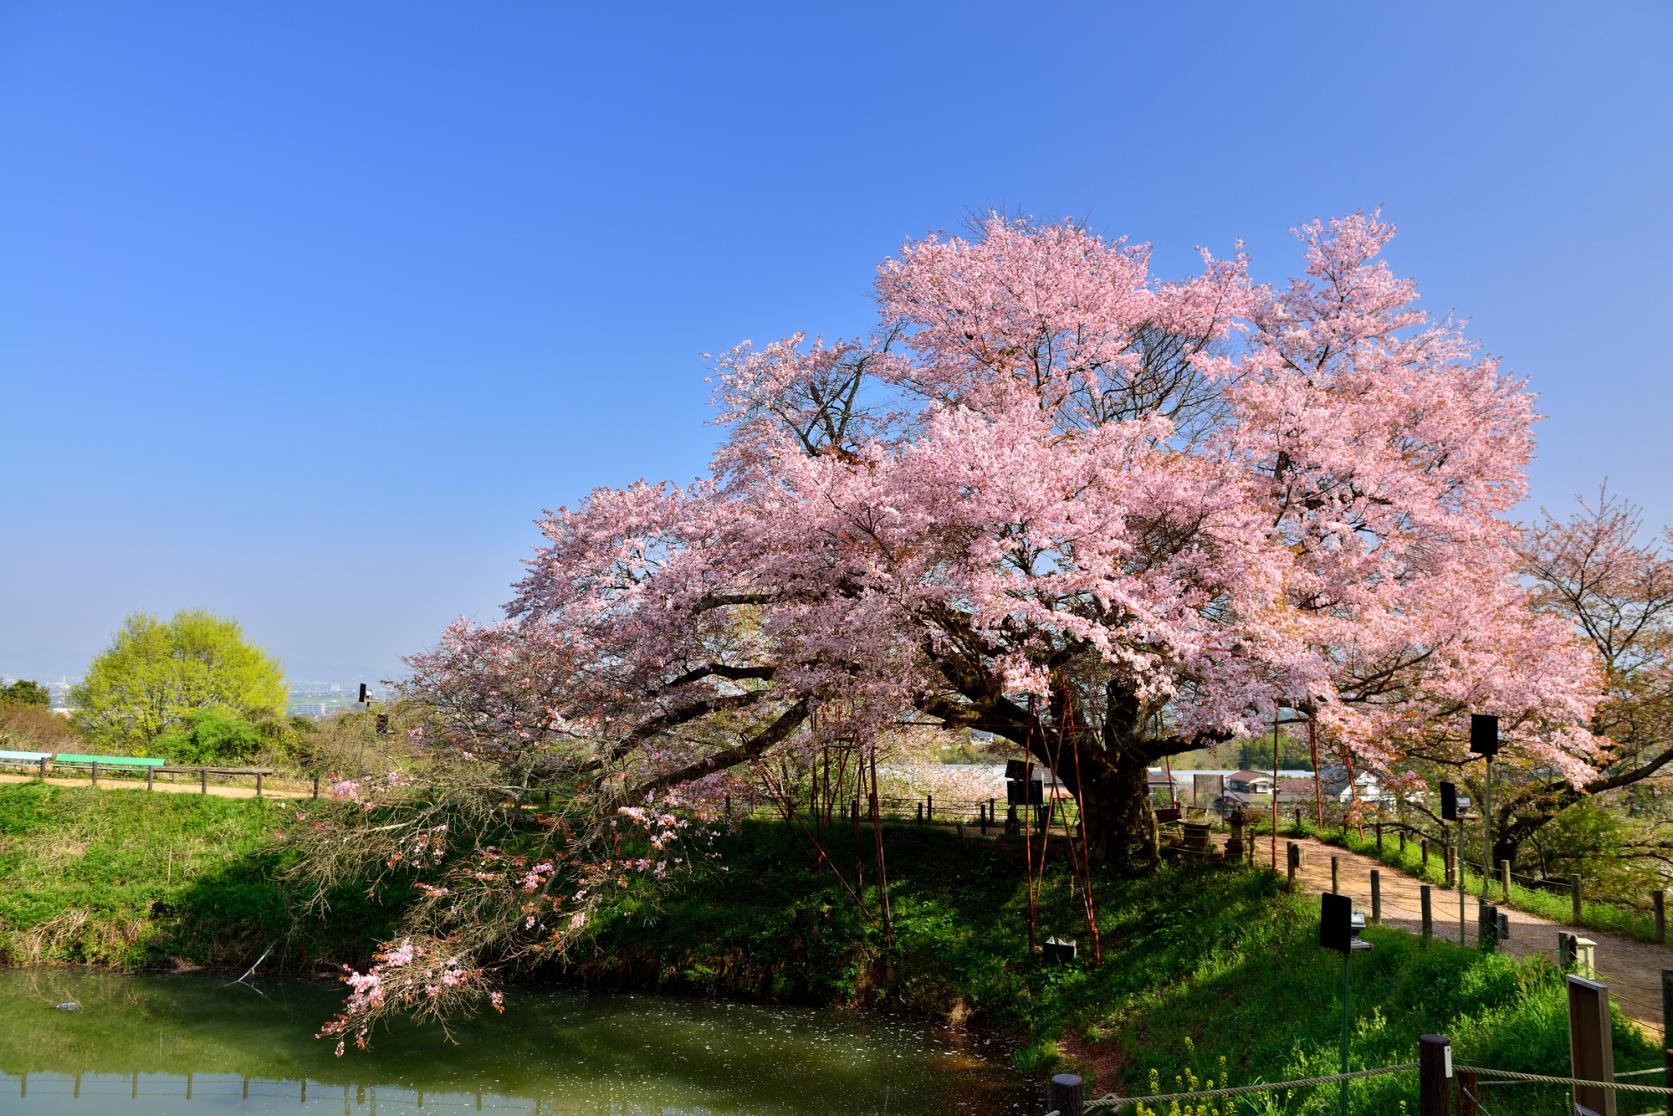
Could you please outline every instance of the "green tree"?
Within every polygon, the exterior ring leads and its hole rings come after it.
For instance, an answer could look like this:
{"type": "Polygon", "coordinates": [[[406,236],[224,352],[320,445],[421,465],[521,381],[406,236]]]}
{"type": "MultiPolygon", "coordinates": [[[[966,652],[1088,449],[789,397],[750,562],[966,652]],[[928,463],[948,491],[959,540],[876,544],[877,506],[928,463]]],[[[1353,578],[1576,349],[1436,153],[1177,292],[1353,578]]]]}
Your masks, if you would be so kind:
{"type": "Polygon", "coordinates": [[[71,693],[77,722],[91,742],[105,748],[139,748],[185,724],[188,712],[213,708],[245,719],[281,715],[288,695],[279,663],[245,639],[238,624],[201,610],[183,610],[166,622],[145,613],[129,616],[110,647],[93,661],[83,681],[71,693]]]}
{"type": "Polygon", "coordinates": [[[26,679],[20,679],[8,685],[0,685],[0,704],[24,705],[46,707],[50,705],[50,695],[48,690],[38,682],[26,679]]]}

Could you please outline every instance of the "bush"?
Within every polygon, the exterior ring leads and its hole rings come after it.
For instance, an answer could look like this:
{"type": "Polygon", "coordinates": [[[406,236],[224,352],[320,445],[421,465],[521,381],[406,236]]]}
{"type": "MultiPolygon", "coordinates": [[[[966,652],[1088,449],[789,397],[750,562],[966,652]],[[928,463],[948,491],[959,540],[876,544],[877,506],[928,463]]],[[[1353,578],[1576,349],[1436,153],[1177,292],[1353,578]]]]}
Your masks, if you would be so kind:
{"type": "Polygon", "coordinates": [[[157,738],[150,749],[175,765],[227,765],[250,759],[263,749],[263,735],[256,725],[231,713],[212,708],[195,710],[184,715],[182,728],[157,738]]]}

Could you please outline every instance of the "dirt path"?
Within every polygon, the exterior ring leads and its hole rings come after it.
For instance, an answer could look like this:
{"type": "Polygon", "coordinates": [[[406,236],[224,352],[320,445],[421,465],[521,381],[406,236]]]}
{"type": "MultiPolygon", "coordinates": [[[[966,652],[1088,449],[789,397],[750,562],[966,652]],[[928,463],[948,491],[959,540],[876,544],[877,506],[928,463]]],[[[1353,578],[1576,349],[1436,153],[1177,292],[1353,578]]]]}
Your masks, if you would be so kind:
{"type": "MultiPolygon", "coordinates": [[[[1510,938],[1502,947],[1519,958],[1537,952],[1554,958],[1559,930],[1565,929],[1596,942],[1595,957],[1599,979],[1608,983],[1611,997],[1625,1014],[1658,1036],[1663,1033],[1661,998],[1662,969],[1673,969],[1673,950],[1598,930],[1569,926],[1503,906],[1510,919],[1510,938]]],[[[1370,870],[1379,869],[1383,924],[1417,934],[1421,933],[1421,881],[1376,860],[1310,839],[1279,838],[1279,871],[1285,871],[1285,846],[1292,841],[1302,847],[1302,864],[1297,874],[1298,887],[1313,895],[1331,890],[1331,857],[1337,857],[1341,892],[1354,900],[1355,908],[1370,914],[1370,870]]],[[[1435,937],[1457,943],[1459,939],[1459,893],[1434,886],[1432,897],[1435,937]]],[[[1465,901],[1465,941],[1472,946],[1476,941],[1476,894],[1470,894],[1465,901]]],[[[1256,851],[1257,863],[1265,865],[1271,858],[1270,838],[1260,840],[1256,851]]]]}
{"type": "MultiPolygon", "coordinates": [[[[230,798],[257,798],[253,785],[238,786],[210,784],[203,791],[195,777],[186,782],[165,781],[161,778],[154,779],[153,792],[198,794],[205,793],[211,796],[230,798]]],[[[272,780],[264,780],[262,797],[278,799],[309,798],[312,792],[311,786],[278,785],[272,780]]],[[[143,779],[114,778],[104,775],[98,784],[99,790],[147,790],[143,779]]],[[[91,783],[89,778],[49,777],[45,780],[49,785],[68,787],[87,787],[91,783]]],[[[0,774],[0,783],[25,783],[38,781],[39,777],[34,775],[0,774]]]]}

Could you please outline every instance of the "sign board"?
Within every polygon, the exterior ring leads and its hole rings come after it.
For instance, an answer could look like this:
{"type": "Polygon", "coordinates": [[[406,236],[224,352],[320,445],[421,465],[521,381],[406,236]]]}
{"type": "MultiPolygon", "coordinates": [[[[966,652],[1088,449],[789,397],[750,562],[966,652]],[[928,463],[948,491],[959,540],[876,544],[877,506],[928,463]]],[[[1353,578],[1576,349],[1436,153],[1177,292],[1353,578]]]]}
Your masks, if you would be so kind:
{"type": "Polygon", "coordinates": [[[1499,746],[1499,719],[1496,715],[1472,714],[1470,721],[1470,752],[1491,757],[1497,753],[1499,746]]]}
{"type": "MultiPolygon", "coordinates": [[[[1613,1082],[1613,1059],[1608,990],[1606,985],[1571,974],[1567,979],[1572,1077],[1601,1082],[1613,1082]]],[[[1616,1116],[1616,1091],[1592,1085],[1574,1085],[1573,1096],[1576,1116],[1616,1116]]]]}
{"type": "Polygon", "coordinates": [[[1458,821],[1458,800],[1456,784],[1443,780],[1439,785],[1441,798],[1441,814],[1443,821],[1458,821]]]}
{"type": "Polygon", "coordinates": [[[1319,940],[1320,947],[1346,953],[1352,949],[1353,934],[1352,923],[1352,901],[1345,895],[1325,893],[1321,894],[1319,940]]]}

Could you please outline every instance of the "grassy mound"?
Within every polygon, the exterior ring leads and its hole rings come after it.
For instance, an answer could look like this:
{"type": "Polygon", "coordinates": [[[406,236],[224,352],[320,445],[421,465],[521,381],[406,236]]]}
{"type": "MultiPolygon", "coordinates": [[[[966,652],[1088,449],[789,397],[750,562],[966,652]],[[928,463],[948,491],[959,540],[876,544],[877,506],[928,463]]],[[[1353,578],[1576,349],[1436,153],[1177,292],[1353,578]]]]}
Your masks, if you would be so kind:
{"type": "Polygon", "coordinates": [[[272,838],[283,817],[270,801],[46,786],[38,783],[0,787],[0,961],[15,964],[93,964],[124,968],[246,966],[274,946],[269,965],[302,971],[322,961],[350,961],[366,956],[372,937],[388,923],[388,911],[364,898],[345,894],[324,923],[298,919],[280,875],[282,856],[272,838]]]}

